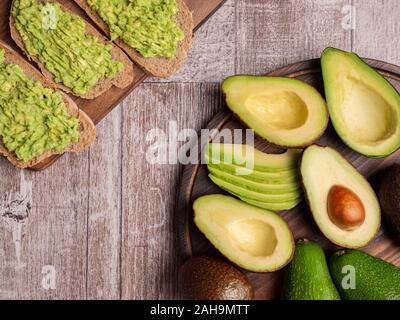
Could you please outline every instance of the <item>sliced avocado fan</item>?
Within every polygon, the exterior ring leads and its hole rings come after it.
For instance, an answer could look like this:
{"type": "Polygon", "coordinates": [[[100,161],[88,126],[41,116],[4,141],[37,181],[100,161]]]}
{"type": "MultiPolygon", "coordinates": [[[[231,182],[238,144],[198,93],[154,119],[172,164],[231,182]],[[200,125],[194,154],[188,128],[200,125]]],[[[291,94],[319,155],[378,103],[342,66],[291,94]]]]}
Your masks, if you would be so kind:
{"type": "Polygon", "coordinates": [[[400,148],[400,95],[392,85],[381,75],[354,53],[347,52],[332,48],[328,48],[322,53],[321,63],[326,96],[331,120],[340,138],[352,149],[364,155],[371,157],[385,157],[400,148]]]}
{"type": "Polygon", "coordinates": [[[285,210],[290,209],[297,205],[302,199],[302,191],[298,170],[302,150],[290,150],[280,154],[268,154],[260,151],[249,145],[237,145],[227,144],[211,143],[207,146],[206,159],[208,162],[209,178],[222,189],[236,196],[246,202],[265,209],[276,210],[285,210]]]}

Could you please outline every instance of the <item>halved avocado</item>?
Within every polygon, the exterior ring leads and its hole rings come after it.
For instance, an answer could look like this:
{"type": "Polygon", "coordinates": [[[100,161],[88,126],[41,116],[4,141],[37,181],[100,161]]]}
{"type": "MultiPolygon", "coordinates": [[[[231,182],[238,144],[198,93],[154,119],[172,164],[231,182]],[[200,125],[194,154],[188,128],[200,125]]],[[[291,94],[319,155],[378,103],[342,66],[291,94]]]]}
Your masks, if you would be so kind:
{"type": "Polygon", "coordinates": [[[396,151],[400,146],[400,95],[392,85],[382,76],[368,65],[355,53],[347,52],[332,48],[326,48],[322,54],[321,61],[325,90],[330,116],[336,131],[343,141],[352,149],[364,155],[371,157],[384,157],[396,151]]]}
{"type": "Polygon", "coordinates": [[[277,172],[286,171],[298,167],[301,156],[302,150],[292,149],[280,154],[270,154],[262,152],[249,145],[244,144],[233,144],[209,143],[206,150],[205,156],[207,163],[215,165],[223,164],[230,165],[235,165],[252,169],[263,172],[277,172]]]}
{"type": "Polygon", "coordinates": [[[247,270],[255,272],[271,272],[282,268],[289,263],[292,258],[294,251],[294,243],[293,236],[286,222],[278,215],[270,211],[250,206],[241,201],[228,196],[220,195],[208,195],[198,198],[193,205],[195,223],[200,230],[208,239],[224,256],[237,265],[247,270]]]}
{"type": "Polygon", "coordinates": [[[216,177],[231,183],[253,191],[264,193],[279,194],[283,194],[298,191],[301,189],[301,185],[299,181],[294,182],[290,183],[280,183],[275,181],[271,183],[262,183],[246,179],[241,176],[234,175],[209,166],[208,169],[211,174],[216,177]]]}
{"type": "Polygon", "coordinates": [[[271,203],[276,203],[285,202],[297,199],[302,196],[302,192],[300,189],[293,191],[281,194],[274,194],[267,192],[259,192],[251,190],[243,186],[236,185],[225,180],[217,177],[212,174],[209,174],[209,178],[217,185],[222,189],[228,192],[232,193],[251,199],[271,203]]]}
{"type": "Polygon", "coordinates": [[[304,82],[293,78],[267,77],[240,75],[227,78],[222,85],[222,90],[226,97],[227,105],[236,116],[245,124],[254,130],[256,134],[270,142],[281,146],[294,147],[309,146],[323,134],[328,124],[328,114],[325,101],[316,89],[304,82]]]}
{"type": "Polygon", "coordinates": [[[345,159],[336,151],[331,148],[312,145],[304,151],[301,167],[301,173],[307,199],[314,219],[323,234],[332,242],[343,247],[352,248],[363,247],[373,240],[380,227],[381,216],[380,207],[375,192],[365,178],[345,159]],[[353,223],[354,215],[358,220],[353,223]]]}

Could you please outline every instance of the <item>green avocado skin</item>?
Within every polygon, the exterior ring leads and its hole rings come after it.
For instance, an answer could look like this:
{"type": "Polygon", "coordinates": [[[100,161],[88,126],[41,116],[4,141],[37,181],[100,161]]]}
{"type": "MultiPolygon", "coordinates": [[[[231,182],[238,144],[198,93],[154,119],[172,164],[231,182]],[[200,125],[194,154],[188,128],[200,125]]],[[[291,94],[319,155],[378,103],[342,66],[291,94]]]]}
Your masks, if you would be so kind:
{"type": "Polygon", "coordinates": [[[382,260],[369,255],[360,251],[354,250],[342,250],[334,254],[330,260],[330,268],[332,276],[341,296],[345,300],[400,300],[400,268],[382,260]],[[343,278],[347,275],[342,273],[343,266],[354,266],[355,272],[355,289],[344,289],[341,285],[343,278]]]}
{"type": "Polygon", "coordinates": [[[303,241],[301,240],[297,242],[294,257],[292,261],[285,270],[284,284],[281,298],[284,300],[340,300],[340,295],[335,287],[330,275],[324,252],[318,244],[310,241],[303,241]]]}

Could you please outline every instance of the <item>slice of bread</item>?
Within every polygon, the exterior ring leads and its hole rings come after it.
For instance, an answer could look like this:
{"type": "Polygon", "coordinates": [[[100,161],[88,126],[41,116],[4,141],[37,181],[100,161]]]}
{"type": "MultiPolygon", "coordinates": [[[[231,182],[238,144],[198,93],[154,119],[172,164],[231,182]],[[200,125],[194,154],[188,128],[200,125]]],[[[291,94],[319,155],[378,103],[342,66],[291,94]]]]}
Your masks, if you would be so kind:
{"type": "MultiPolygon", "coordinates": [[[[84,112],[80,110],[72,99],[63,92],[59,91],[62,96],[63,100],[70,115],[79,119],[80,124],[79,129],[80,137],[78,142],[71,144],[61,151],[49,150],[27,162],[22,162],[16,158],[14,154],[8,151],[2,143],[0,138],[0,155],[4,156],[15,166],[19,168],[27,168],[32,167],[49,157],[56,154],[61,154],[67,152],[78,152],[88,147],[96,138],[96,128],[91,119],[84,112]]],[[[26,76],[30,79],[41,82],[46,87],[57,90],[54,84],[48,80],[28,62],[26,61],[17,53],[7,45],[0,41],[0,48],[4,49],[5,53],[5,63],[11,63],[16,64],[22,68],[26,76]]]]}
{"type": "MultiPolygon", "coordinates": [[[[148,73],[153,76],[160,77],[168,77],[177,71],[187,59],[187,54],[192,44],[193,32],[193,21],[192,14],[183,0],[177,0],[179,10],[176,17],[179,25],[184,33],[185,37],[180,43],[175,56],[173,59],[169,59],[161,57],[146,58],[133,48],[128,45],[119,38],[114,42],[119,46],[140,66],[148,73]]],[[[110,37],[110,30],[108,26],[100,17],[88,4],[86,0],[74,0],[89,16],[97,25],[104,32],[110,37]]]]}
{"type": "MultiPolygon", "coordinates": [[[[83,95],[77,95],[82,98],[87,99],[93,99],[101,95],[113,86],[120,88],[125,88],[133,82],[133,64],[127,55],[117,46],[113,44],[90,24],[86,20],[86,33],[95,37],[103,44],[112,44],[113,47],[111,51],[111,55],[113,59],[122,62],[124,66],[124,68],[119,74],[112,78],[106,78],[101,80],[87,93],[83,95]]],[[[23,51],[27,55],[29,59],[35,62],[39,67],[44,76],[54,83],[54,77],[36,57],[30,56],[25,47],[21,36],[16,28],[12,14],[10,14],[10,28],[11,36],[16,43],[23,51]]],[[[60,83],[55,85],[66,92],[76,95],[71,89],[60,83]]],[[[58,1],[60,4],[63,11],[68,11],[74,13],[68,6],[63,4],[62,1],[58,1]]],[[[54,0],[37,0],[40,2],[47,3],[58,2],[54,0]]]]}

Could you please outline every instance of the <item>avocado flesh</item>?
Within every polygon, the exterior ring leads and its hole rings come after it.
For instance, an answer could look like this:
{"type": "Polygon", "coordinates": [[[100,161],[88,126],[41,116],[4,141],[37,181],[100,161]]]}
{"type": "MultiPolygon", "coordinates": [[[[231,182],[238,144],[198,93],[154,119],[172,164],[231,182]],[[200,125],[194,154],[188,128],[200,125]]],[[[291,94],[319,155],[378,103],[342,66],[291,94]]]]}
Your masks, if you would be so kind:
{"type": "Polygon", "coordinates": [[[269,184],[287,184],[298,183],[300,180],[298,172],[298,169],[293,169],[286,171],[278,172],[274,173],[266,172],[262,172],[253,170],[249,171],[240,170],[244,168],[235,165],[225,164],[216,165],[212,164],[208,164],[208,168],[213,170],[218,171],[224,172],[228,174],[240,177],[246,180],[262,183],[269,184]]]}
{"type": "Polygon", "coordinates": [[[277,145],[292,147],[299,147],[309,145],[322,135],[328,125],[328,115],[325,102],[316,89],[302,81],[290,78],[250,76],[239,75],[227,78],[221,86],[226,98],[227,105],[236,116],[249,127],[253,129],[259,136],[277,145]]]}
{"type": "Polygon", "coordinates": [[[282,300],[340,300],[340,296],[334,284],[330,275],[324,252],[318,244],[316,243],[305,240],[301,240],[297,242],[293,259],[287,267],[285,271],[284,282],[282,294],[282,300]]]}
{"type": "Polygon", "coordinates": [[[280,211],[289,210],[297,206],[303,199],[303,197],[300,197],[296,199],[288,201],[276,203],[271,203],[263,201],[259,201],[244,197],[244,196],[232,192],[230,192],[241,200],[251,205],[261,208],[269,210],[280,211]]]}
{"type": "Polygon", "coordinates": [[[290,201],[295,200],[301,198],[302,193],[300,189],[290,192],[282,194],[275,194],[264,192],[259,192],[248,189],[246,187],[233,184],[225,180],[221,179],[217,177],[212,174],[209,174],[209,178],[217,185],[224,190],[247,198],[259,201],[271,203],[277,203],[290,201]]]}
{"type": "Polygon", "coordinates": [[[400,300],[400,268],[382,260],[369,255],[360,251],[354,250],[342,250],[335,253],[330,260],[330,270],[335,283],[343,299],[348,300],[400,300]],[[345,277],[355,276],[355,288],[348,287],[351,283],[345,277]],[[345,270],[350,270],[349,265],[355,273],[353,276],[349,271],[345,272],[345,270]],[[347,285],[344,288],[343,283],[347,285]]]}
{"type": "Polygon", "coordinates": [[[384,157],[396,151],[400,146],[400,95],[388,81],[376,71],[370,67],[359,57],[355,54],[332,48],[326,48],[321,57],[321,62],[326,96],[331,120],[340,138],[352,149],[364,155],[371,157],[384,157]]]}
{"type": "Polygon", "coordinates": [[[380,207],[375,193],[365,178],[345,159],[336,151],[328,147],[321,147],[314,145],[307,148],[304,152],[301,164],[301,173],[306,196],[314,219],[322,233],[332,242],[343,247],[352,248],[356,248],[364,246],[373,240],[379,229],[381,220],[380,207]],[[331,221],[328,214],[327,205],[328,194],[331,188],[336,185],[341,185],[353,191],[360,198],[365,210],[365,218],[362,224],[355,229],[349,230],[345,230],[339,227],[331,221]]]}
{"type": "Polygon", "coordinates": [[[274,181],[270,184],[257,182],[243,178],[243,176],[237,176],[215,168],[209,166],[208,170],[213,176],[231,183],[256,192],[263,192],[275,194],[279,194],[295,192],[301,189],[300,183],[298,181],[291,183],[279,183],[279,181],[274,181]]]}
{"type": "Polygon", "coordinates": [[[206,148],[205,156],[207,163],[215,165],[225,164],[226,165],[235,165],[253,170],[264,172],[278,172],[287,171],[298,167],[300,157],[301,157],[302,150],[294,149],[287,150],[286,152],[279,154],[270,154],[262,152],[249,145],[233,144],[209,143],[206,148]]]}
{"type": "Polygon", "coordinates": [[[247,270],[255,272],[269,272],[277,270],[283,267],[291,260],[294,248],[293,236],[286,222],[278,215],[270,211],[253,207],[241,201],[231,197],[223,195],[209,195],[198,198],[193,205],[195,223],[200,230],[208,239],[224,256],[237,265],[247,270]]]}

